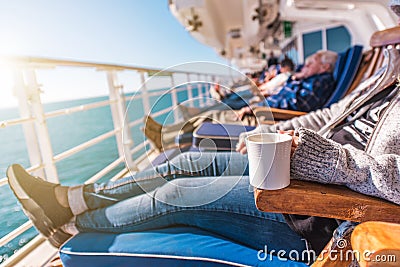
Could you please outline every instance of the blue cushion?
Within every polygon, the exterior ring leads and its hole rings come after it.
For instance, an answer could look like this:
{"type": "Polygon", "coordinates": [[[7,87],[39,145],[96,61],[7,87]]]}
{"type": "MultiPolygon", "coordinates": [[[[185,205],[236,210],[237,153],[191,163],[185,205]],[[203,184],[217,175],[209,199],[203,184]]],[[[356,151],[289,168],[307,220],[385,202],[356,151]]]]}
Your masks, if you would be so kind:
{"type": "MultiPolygon", "coordinates": [[[[346,93],[351,85],[356,75],[360,65],[362,57],[362,53],[363,47],[359,45],[356,45],[348,49],[346,53],[346,61],[341,72],[338,68],[338,75],[336,82],[336,87],[334,91],[330,97],[327,101],[324,106],[325,108],[329,107],[334,103],[338,102],[346,93]]],[[[338,66],[336,67],[341,68],[341,63],[337,62],[338,66]]]]}
{"type": "Polygon", "coordinates": [[[94,266],[104,267],[115,266],[144,266],[148,267],[155,266],[181,266],[181,267],[192,266],[308,266],[303,263],[298,262],[281,260],[274,256],[269,256],[264,260],[259,260],[257,255],[258,251],[230,241],[224,238],[196,228],[188,227],[176,227],[142,232],[136,232],[119,234],[103,233],[80,233],[71,239],[60,248],[60,257],[65,267],[94,266]]]}
{"type": "Polygon", "coordinates": [[[192,132],[188,132],[186,133],[180,134],[175,137],[175,144],[179,146],[183,146],[187,144],[192,144],[192,140],[193,134],[192,132]]]}
{"type": "Polygon", "coordinates": [[[349,49],[344,52],[340,53],[338,53],[338,57],[336,62],[335,65],[333,73],[333,76],[334,78],[336,82],[341,75],[342,75],[344,67],[346,63],[348,51],[349,49]]]}
{"type": "Polygon", "coordinates": [[[193,134],[193,145],[200,148],[200,150],[214,149],[219,150],[230,150],[235,149],[236,144],[239,140],[239,136],[242,132],[249,131],[256,128],[252,126],[247,126],[236,124],[216,124],[208,122],[205,122],[196,129],[193,134]]]}

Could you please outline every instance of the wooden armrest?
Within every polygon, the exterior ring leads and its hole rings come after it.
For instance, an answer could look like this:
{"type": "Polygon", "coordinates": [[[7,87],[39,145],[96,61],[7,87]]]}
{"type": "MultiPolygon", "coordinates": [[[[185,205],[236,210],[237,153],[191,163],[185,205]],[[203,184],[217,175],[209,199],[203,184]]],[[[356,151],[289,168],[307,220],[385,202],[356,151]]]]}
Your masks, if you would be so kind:
{"type": "Polygon", "coordinates": [[[361,194],[353,191],[343,186],[321,184],[317,183],[295,180],[291,180],[291,184],[286,188],[278,190],[266,190],[256,189],[254,193],[257,208],[262,211],[280,213],[305,215],[316,216],[361,222],[370,220],[400,223],[400,206],[381,199],[361,194]]]}
{"type": "Polygon", "coordinates": [[[273,121],[274,120],[286,120],[307,114],[306,112],[287,110],[274,108],[260,107],[256,107],[253,111],[254,115],[261,120],[273,121]]]}
{"type": "Polygon", "coordinates": [[[398,224],[379,222],[367,222],[359,225],[355,228],[351,236],[351,243],[353,251],[357,252],[360,256],[358,260],[360,267],[371,266],[400,266],[400,242],[399,238],[400,234],[400,225],[398,224]]]}
{"type": "Polygon", "coordinates": [[[396,26],[396,27],[391,28],[376,32],[372,35],[370,41],[370,45],[373,47],[378,47],[390,45],[394,45],[400,43],[400,26],[396,26]]]}

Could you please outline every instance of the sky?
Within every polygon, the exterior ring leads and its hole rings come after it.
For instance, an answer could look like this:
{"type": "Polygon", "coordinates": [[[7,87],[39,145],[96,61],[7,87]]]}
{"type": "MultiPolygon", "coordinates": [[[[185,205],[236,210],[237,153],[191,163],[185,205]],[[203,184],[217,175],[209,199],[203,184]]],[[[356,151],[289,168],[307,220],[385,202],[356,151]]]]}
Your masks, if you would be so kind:
{"type": "MultiPolygon", "coordinates": [[[[202,44],[195,40],[171,14],[168,7],[168,0],[19,0],[0,0],[0,55],[36,56],[41,57],[111,63],[158,68],[165,68],[182,63],[196,61],[209,61],[223,64],[227,64],[226,60],[219,57],[213,49],[202,44]]],[[[7,66],[0,65],[0,106],[4,107],[16,103],[9,88],[12,83],[7,66]]],[[[78,94],[83,91],[64,88],[44,98],[46,102],[54,100],[79,98],[78,94]]],[[[100,95],[105,92],[96,92],[95,86],[86,89],[83,96],[100,95]]]]}

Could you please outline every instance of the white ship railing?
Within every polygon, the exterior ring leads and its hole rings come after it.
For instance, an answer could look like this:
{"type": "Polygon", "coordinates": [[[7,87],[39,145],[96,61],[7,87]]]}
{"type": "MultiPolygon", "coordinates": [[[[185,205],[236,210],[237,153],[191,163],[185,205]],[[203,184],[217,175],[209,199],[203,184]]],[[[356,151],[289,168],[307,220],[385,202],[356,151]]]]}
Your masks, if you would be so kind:
{"type": "MultiPolygon", "coordinates": [[[[202,97],[208,95],[208,88],[203,88],[200,83],[193,87],[193,75],[197,76],[197,81],[213,83],[218,80],[228,84],[232,82],[230,76],[194,72],[154,69],[123,65],[118,65],[29,57],[9,57],[0,59],[0,63],[14,69],[15,75],[14,91],[18,100],[18,106],[20,113],[20,118],[11,119],[0,122],[0,129],[22,124],[31,166],[27,170],[43,177],[49,181],[59,183],[56,163],[114,136],[118,147],[118,158],[88,179],[85,183],[93,183],[100,179],[124,162],[128,165],[110,179],[115,180],[124,176],[131,170],[136,171],[140,162],[144,159],[143,155],[136,159],[131,156],[145,148],[150,149],[148,140],[134,147],[130,132],[131,128],[142,123],[143,119],[138,119],[128,122],[125,116],[126,104],[133,97],[126,96],[123,92],[124,84],[120,84],[118,80],[118,74],[123,71],[132,71],[140,75],[141,84],[140,94],[136,94],[133,98],[142,100],[144,114],[150,114],[150,97],[161,96],[166,91],[152,91],[147,89],[146,80],[155,73],[170,77],[169,93],[171,94],[172,106],[155,112],[151,115],[155,117],[172,111],[175,123],[180,118],[174,106],[178,105],[177,92],[187,91],[187,99],[193,99],[194,89],[198,91],[199,106],[206,105],[202,97]],[[44,112],[41,96],[41,86],[38,82],[36,71],[42,69],[53,69],[59,67],[64,67],[93,69],[102,72],[106,75],[109,92],[109,100],[101,101],[48,112],[44,112]],[[59,116],[66,116],[70,114],[98,108],[105,106],[110,106],[114,125],[113,129],[54,156],[46,121],[47,119],[59,116]],[[184,87],[175,87],[175,78],[177,74],[186,75],[186,82],[184,87]],[[122,127],[126,124],[130,127],[122,127]]],[[[17,252],[9,259],[2,263],[1,266],[11,266],[27,254],[45,238],[37,237],[30,242],[17,252]]],[[[0,239],[0,247],[5,245],[32,227],[32,223],[28,221],[0,239]]],[[[0,187],[8,184],[7,177],[0,179],[0,187]]],[[[193,102],[189,102],[189,106],[193,106],[193,102]]]]}

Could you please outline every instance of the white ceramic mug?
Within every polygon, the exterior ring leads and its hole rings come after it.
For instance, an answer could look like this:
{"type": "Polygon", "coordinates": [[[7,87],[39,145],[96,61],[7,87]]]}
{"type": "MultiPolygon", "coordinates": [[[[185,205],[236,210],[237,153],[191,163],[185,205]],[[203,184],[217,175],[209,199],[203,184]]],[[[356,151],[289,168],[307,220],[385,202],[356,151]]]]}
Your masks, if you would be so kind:
{"type": "Polygon", "coordinates": [[[290,135],[274,133],[262,133],[258,134],[250,135],[246,137],[246,142],[249,164],[249,176],[251,185],[257,188],[269,190],[274,190],[286,187],[290,184],[290,154],[292,138],[290,135]]]}

